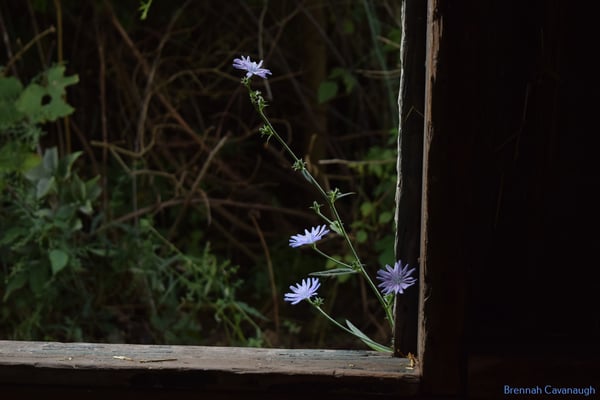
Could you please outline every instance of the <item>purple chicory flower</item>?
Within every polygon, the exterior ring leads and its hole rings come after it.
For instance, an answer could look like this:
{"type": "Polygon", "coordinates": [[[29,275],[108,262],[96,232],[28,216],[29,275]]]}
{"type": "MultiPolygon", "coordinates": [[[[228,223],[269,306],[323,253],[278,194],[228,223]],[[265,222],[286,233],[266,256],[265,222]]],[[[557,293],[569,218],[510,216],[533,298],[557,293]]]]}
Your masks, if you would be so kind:
{"type": "Polygon", "coordinates": [[[261,67],[264,60],[260,60],[260,62],[251,61],[249,56],[247,57],[241,56],[241,59],[237,58],[233,60],[233,67],[239,69],[247,71],[246,75],[247,79],[254,75],[256,75],[264,79],[267,79],[267,74],[271,74],[270,70],[261,67]]]}
{"type": "Polygon", "coordinates": [[[289,302],[293,305],[297,304],[303,300],[309,299],[311,297],[317,294],[317,290],[320,286],[319,278],[310,278],[306,279],[303,279],[301,284],[299,283],[294,286],[289,286],[293,293],[286,293],[284,296],[284,300],[289,302]]]}
{"type": "Polygon", "coordinates": [[[392,268],[388,265],[385,266],[386,270],[382,269],[377,272],[377,279],[383,281],[377,286],[382,289],[382,292],[386,295],[393,293],[396,294],[402,294],[404,290],[413,285],[417,280],[409,275],[415,271],[415,268],[408,270],[409,265],[407,263],[403,268],[400,260],[394,264],[394,268],[392,268]]]}
{"type": "Polygon", "coordinates": [[[324,235],[330,232],[330,230],[326,229],[326,225],[320,225],[322,226],[312,227],[310,233],[306,228],[304,234],[300,234],[292,236],[289,241],[289,245],[293,248],[308,244],[312,244],[316,242],[321,239],[324,235]]]}

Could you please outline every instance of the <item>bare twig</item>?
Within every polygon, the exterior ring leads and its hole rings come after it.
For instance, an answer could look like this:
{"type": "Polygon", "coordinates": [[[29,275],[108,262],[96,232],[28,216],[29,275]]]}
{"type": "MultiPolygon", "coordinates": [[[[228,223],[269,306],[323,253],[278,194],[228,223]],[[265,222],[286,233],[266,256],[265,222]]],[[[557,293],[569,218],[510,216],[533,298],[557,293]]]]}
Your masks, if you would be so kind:
{"type": "MultiPolygon", "coordinates": [[[[211,151],[203,165],[201,170],[197,176],[190,189],[186,197],[186,199],[181,210],[176,220],[171,227],[169,231],[168,237],[171,238],[174,236],[178,226],[181,221],[184,217],[193,195],[197,190],[201,182],[208,170],[209,165],[210,166],[213,159],[218,152],[228,139],[228,136],[224,136],[211,151]]],[[[208,209],[208,213],[210,214],[210,209],[208,209]]]]}
{"type": "Polygon", "coordinates": [[[51,26],[45,30],[37,35],[22,48],[8,61],[5,67],[7,69],[11,68],[14,63],[33,45],[47,35],[56,32],[55,26],[51,26]]]}
{"type": "Polygon", "coordinates": [[[260,240],[265,255],[271,291],[273,306],[273,317],[275,324],[275,329],[277,341],[279,341],[280,328],[279,311],[279,298],[275,281],[274,272],[272,261],[270,255],[269,249],[264,238],[264,236],[256,218],[257,210],[252,210],[249,215],[253,223],[260,240]]]}

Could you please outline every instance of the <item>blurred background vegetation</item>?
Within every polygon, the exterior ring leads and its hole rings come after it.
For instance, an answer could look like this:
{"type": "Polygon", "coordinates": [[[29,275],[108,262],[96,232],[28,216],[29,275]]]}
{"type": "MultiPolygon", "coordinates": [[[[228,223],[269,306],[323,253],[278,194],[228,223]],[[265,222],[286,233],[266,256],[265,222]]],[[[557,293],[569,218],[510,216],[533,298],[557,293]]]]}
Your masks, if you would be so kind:
{"type": "MultiPolygon", "coordinates": [[[[270,103],[267,111],[275,126],[326,187],[356,193],[337,202],[343,217],[371,274],[386,263],[393,263],[393,220],[397,123],[397,97],[401,2],[381,0],[127,1],[27,0],[0,2],[0,325],[1,339],[259,346],[363,348],[363,344],[334,329],[308,306],[283,304],[283,294],[310,272],[323,269],[326,260],[305,249],[290,249],[289,237],[321,222],[309,208],[318,195],[291,168],[290,161],[275,143],[264,143],[258,134],[259,121],[240,82],[242,72],[231,68],[232,59],[241,55],[263,60],[273,74],[267,81],[253,79],[270,103]]],[[[390,338],[381,312],[360,278],[326,279],[318,292],[333,315],[348,318],[379,342],[390,338]]],[[[320,247],[341,259],[348,254],[340,239],[330,234],[320,247]]]]}

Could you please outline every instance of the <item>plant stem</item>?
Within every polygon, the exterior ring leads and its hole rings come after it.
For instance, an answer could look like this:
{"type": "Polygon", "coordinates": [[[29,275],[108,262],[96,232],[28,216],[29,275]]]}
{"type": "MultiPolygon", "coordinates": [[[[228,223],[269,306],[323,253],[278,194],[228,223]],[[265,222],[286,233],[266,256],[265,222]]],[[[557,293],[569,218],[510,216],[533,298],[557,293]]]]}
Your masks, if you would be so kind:
{"type": "Polygon", "coordinates": [[[315,244],[312,245],[312,246],[315,251],[327,259],[328,259],[342,266],[352,269],[354,269],[353,266],[352,266],[341,261],[335,258],[328,255],[317,248],[315,244]]]}
{"type": "Polygon", "coordinates": [[[308,299],[311,304],[312,305],[325,317],[331,322],[343,330],[350,334],[354,336],[357,336],[351,330],[345,327],[339,323],[328,314],[319,306],[312,301],[312,300],[308,299]]]}
{"type": "Polygon", "coordinates": [[[271,136],[274,136],[284,149],[294,160],[294,165],[302,165],[301,172],[320,193],[326,200],[328,204],[335,221],[351,252],[361,273],[376,296],[381,305],[385,311],[388,320],[392,329],[394,328],[394,320],[393,316],[380,292],[368,274],[363,265],[342,222],[342,220],[334,204],[335,199],[329,196],[306,167],[304,162],[294,153],[283,139],[277,132],[259,105],[260,101],[264,101],[257,91],[255,95],[262,100],[252,100],[252,91],[248,78],[244,83],[251,95],[251,101],[259,115],[268,129],[271,136]]]}

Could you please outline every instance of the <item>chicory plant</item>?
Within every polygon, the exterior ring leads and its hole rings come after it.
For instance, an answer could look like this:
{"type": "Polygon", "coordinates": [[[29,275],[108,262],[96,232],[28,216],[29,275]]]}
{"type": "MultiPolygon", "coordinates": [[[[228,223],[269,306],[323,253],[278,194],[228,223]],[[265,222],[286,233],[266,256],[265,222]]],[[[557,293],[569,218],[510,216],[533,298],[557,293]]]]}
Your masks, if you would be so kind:
{"type": "Polygon", "coordinates": [[[293,169],[301,173],[318,191],[325,201],[330,212],[330,218],[321,211],[322,205],[315,201],[311,208],[326,224],[304,230],[304,233],[291,236],[288,244],[292,247],[308,246],[321,255],[335,263],[336,268],[311,273],[312,277],[303,279],[302,282],[290,287],[291,292],[284,295],[284,300],[295,305],[305,300],[336,326],[358,338],[371,348],[378,351],[391,353],[393,349],[389,346],[378,343],[370,338],[353,324],[349,320],[345,320],[345,327],[322,309],[324,300],[316,295],[321,284],[319,277],[336,276],[346,274],[357,274],[363,277],[385,311],[386,319],[389,323],[391,331],[394,332],[394,319],[393,315],[396,304],[396,298],[417,281],[411,275],[416,268],[409,269],[408,265],[403,266],[400,260],[396,262],[393,268],[388,265],[377,272],[377,279],[382,281],[376,286],[359,257],[336,208],[335,202],[346,195],[337,189],[325,191],[309,171],[304,161],[295,154],[276,131],[264,112],[267,104],[260,91],[251,89],[251,77],[256,76],[265,79],[272,74],[270,70],[263,68],[263,60],[256,62],[251,60],[248,55],[233,60],[233,67],[247,72],[241,82],[249,91],[250,100],[263,122],[260,132],[268,140],[273,138],[280,144],[293,160],[293,169]],[[332,230],[343,238],[350,250],[353,260],[350,264],[327,255],[317,247],[317,243],[332,230]]]}

